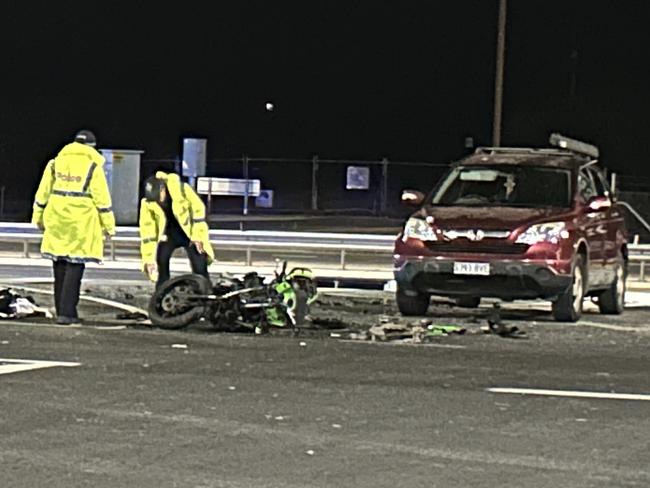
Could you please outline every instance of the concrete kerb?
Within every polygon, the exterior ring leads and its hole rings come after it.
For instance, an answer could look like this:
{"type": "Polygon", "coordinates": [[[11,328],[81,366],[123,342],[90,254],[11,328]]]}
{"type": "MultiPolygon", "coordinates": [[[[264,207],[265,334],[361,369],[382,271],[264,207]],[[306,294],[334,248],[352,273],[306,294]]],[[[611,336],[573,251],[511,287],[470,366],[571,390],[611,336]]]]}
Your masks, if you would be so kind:
{"type": "MultiPolygon", "coordinates": [[[[392,279],[392,271],[369,269],[350,269],[344,270],[314,267],[307,264],[317,277],[332,279],[339,278],[363,278],[373,280],[388,281],[392,279]]],[[[275,263],[259,264],[252,266],[230,263],[226,264],[216,261],[209,266],[210,273],[230,273],[236,275],[242,275],[251,271],[256,271],[263,276],[271,276],[276,268],[275,263]]],[[[139,260],[122,260],[118,261],[106,261],[102,264],[90,263],[86,264],[87,269],[123,270],[141,271],[141,264],[139,260]]],[[[51,261],[40,258],[0,257],[0,266],[19,266],[51,268],[51,261]]],[[[170,264],[170,270],[175,273],[191,272],[187,258],[172,258],[170,264]]],[[[289,263],[289,269],[293,266],[304,265],[301,263],[289,263]]],[[[140,278],[146,283],[146,278],[143,273],[140,278]]]]}

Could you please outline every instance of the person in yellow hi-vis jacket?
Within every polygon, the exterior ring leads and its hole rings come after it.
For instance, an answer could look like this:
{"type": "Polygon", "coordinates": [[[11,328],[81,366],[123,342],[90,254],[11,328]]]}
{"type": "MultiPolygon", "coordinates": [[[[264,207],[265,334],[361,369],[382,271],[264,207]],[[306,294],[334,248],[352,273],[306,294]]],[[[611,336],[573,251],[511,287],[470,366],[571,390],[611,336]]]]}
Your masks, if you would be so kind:
{"type": "Polygon", "coordinates": [[[144,197],[141,201],[139,216],[139,225],[143,271],[151,280],[156,282],[156,289],[170,278],[170,259],[175,249],[183,247],[189,259],[192,272],[209,278],[208,265],[214,260],[214,253],[209,240],[209,230],[206,220],[205,205],[190,185],[182,181],[178,174],[158,171],[154,175],[145,180],[144,197]]]}
{"type": "Polygon", "coordinates": [[[109,190],[103,167],[106,159],[95,149],[96,139],[92,131],[82,130],[76,134],[74,142],[65,145],[55,157],[47,163],[37,190],[33,207],[32,222],[43,231],[41,255],[53,261],[56,323],[66,325],[80,323],[77,311],[82,277],[87,262],[102,262],[105,236],[112,236],[115,232],[115,222],[109,190]]]}

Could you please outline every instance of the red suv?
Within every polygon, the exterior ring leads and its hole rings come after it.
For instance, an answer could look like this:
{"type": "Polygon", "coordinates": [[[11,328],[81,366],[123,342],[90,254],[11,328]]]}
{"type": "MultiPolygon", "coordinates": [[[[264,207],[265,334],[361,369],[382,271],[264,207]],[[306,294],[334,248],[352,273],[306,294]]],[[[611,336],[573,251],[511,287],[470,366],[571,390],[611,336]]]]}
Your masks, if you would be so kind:
{"type": "Polygon", "coordinates": [[[554,149],[505,148],[479,148],[471,155],[454,164],[428,195],[410,189],[402,192],[402,201],[419,207],[407,220],[395,243],[394,272],[397,284],[396,301],[402,315],[425,315],[432,295],[452,297],[460,307],[477,307],[482,297],[495,297],[503,300],[526,299],[551,300],[554,319],[561,321],[577,321],[581,315],[584,296],[596,296],[601,313],[618,314],[623,312],[628,252],[624,214],[611,191],[602,168],[598,167],[598,148],[554,133],[551,138],[554,149]]]}

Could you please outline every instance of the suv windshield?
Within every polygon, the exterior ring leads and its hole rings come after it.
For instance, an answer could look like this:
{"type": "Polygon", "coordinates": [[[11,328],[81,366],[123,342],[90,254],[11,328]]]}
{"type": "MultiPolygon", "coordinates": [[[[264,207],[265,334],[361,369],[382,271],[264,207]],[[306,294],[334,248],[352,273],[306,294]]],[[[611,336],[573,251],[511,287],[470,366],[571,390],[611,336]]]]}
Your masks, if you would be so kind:
{"type": "Polygon", "coordinates": [[[452,170],[441,183],[434,192],[432,203],[438,205],[487,206],[542,207],[560,207],[565,208],[570,206],[570,171],[565,169],[510,165],[497,165],[495,166],[460,166],[452,170]]]}

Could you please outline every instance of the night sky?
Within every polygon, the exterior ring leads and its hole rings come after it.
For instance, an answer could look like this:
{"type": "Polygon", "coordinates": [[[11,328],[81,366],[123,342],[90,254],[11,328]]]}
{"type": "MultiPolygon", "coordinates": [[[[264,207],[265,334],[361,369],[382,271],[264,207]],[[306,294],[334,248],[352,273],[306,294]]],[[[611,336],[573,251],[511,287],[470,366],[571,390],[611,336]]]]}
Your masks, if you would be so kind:
{"type": "MultiPolygon", "coordinates": [[[[463,156],[465,136],[485,146],[491,143],[498,0],[248,2],[250,1],[176,2],[174,8],[119,2],[4,2],[0,8],[0,147],[1,183],[10,195],[31,197],[46,161],[82,127],[96,131],[101,147],[144,149],[146,158],[177,158],[183,136],[208,137],[208,158],[255,156],[381,159],[445,162],[463,156]],[[266,100],[275,103],[274,112],[265,111],[266,100]]],[[[621,174],[650,178],[647,154],[650,72],[650,1],[509,0],[502,145],[545,145],[550,132],[556,131],[600,145],[604,164],[621,174]]]]}

